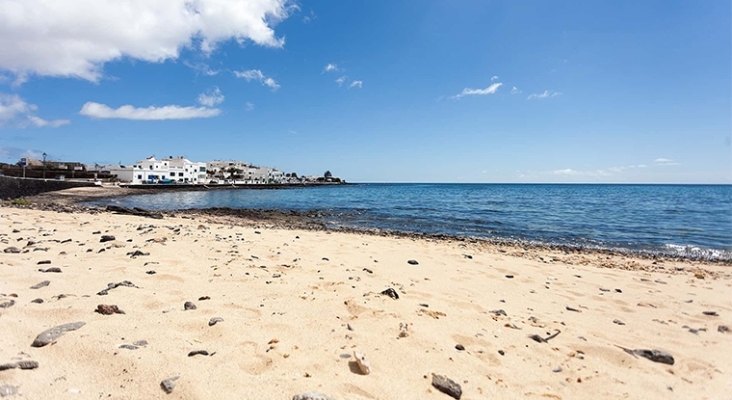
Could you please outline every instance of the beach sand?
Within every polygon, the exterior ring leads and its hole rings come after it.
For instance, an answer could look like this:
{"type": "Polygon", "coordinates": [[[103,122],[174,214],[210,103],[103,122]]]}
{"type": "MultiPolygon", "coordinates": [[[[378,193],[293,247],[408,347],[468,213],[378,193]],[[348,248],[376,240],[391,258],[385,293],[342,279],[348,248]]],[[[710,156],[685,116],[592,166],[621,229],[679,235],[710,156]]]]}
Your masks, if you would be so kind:
{"type": "Polygon", "coordinates": [[[729,266],[701,263],[501,247],[468,240],[415,238],[273,228],[200,216],[170,217],[160,220],[127,215],[67,213],[0,207],[0,251],[15,246],[21,253],[0,253],[0,319],[0,365],[29,359],[38,363],[38,368],[0,370],[0,393],[18,391],[10,399],[285,399],[311,390],[338,399],[451,399],[431,385],[433,374],[446,376],[461,386],[462,399],[576,399],[598,398],[732,399],[732,334],[719,326],[732,327],[732,271],[729,266]],[[45,329],[72,322],[86,323],[43,347],[30,346],[45,329]],[[674,365],[655,362],[621,349],[658,349],[673,355],[674,365]],[[364,354],[372,372],[362,375],[353,357],[354,349],[364,354]],[[124,314],[103,315],[94,311],[99,304],[116,305],[124,314]],[[161,381],[178,376],[170,395],[161,388],[161,381]],[[529,335],[547,336],[562,331],[547,342],[532,341],[529,335]],[[134,286],[119,286],[99,295],[109,284],[128,281],[134,286]],[[399,299],[379,293],[392,287],[399,299]],[[206,350],[210,355],[189,355],[190,351],[206,350]],[[406,324],[406,336],[400,338],[400,324],[406,324]],[[100,242],[103,235],[114,235],[114,240],[100,242]],[[38,271],[58,267],[61,273],[38,271]],[[46,279],[48,286],[30,289],[46,279]],[[210,327],[215,316],[224,319],[210,327]],[[189,300],[196,309],[183,308],[189,300]]]}

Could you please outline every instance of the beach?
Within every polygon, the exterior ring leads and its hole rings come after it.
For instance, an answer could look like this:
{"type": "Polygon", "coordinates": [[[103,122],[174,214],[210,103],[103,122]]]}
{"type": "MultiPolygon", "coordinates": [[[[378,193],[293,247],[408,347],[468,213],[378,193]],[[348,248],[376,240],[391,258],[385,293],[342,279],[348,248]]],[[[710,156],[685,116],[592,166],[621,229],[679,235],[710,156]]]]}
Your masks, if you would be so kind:
{"type": "Polygon", "coordinates": [[[732,386],[732,271],[727,264],[496,245],[468,239],[416,237],[290,228],[258,220],[190,213],[151,218],[98,211],[58,212],[4,205],[0,210],[0,363],[14,365],[0,372],[0,392],[12,399],[287,399],[311,391],[338,399],[452,399],[433,385],[433,375],[444,376],[460,386],[461,399],[510,398],[563,399],[608,398],[730,399],[732,386]],[[41,332],[59,325],[84,322],[39,348],[32,345],[41,332]],[[363,354],[371,373],[362,374],[353,352],[363,354]]]}

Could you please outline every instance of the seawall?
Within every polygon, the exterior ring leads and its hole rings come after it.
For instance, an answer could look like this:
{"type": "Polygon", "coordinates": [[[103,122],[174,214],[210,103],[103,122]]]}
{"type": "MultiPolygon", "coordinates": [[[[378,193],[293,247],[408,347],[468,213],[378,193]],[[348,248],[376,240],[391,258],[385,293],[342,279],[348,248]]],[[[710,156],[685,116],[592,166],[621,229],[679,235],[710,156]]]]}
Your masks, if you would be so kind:
{"type": "Polygon", "coordinates": [[[96,186],[93,182],[71,181],[48,179],[26,178],[21,178],[5,176],[0,176],[0,199],[12,199],[29,196],[33,196],[42,193],[61,190],[78,187],[92,187],[96,186]]]}

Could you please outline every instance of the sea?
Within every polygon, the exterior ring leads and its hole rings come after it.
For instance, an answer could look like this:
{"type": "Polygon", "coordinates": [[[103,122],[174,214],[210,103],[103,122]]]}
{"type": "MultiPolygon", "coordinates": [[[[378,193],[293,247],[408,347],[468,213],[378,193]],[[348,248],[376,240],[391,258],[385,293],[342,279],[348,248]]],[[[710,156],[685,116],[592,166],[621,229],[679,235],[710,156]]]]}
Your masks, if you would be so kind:
{"type": "Polygon", "coordinates": [[[197,209],[219,207],[307,212],[316,212],[328,227],[377,230],[483,238],[498,241],[564,246],[583,249],[598,249],[699,259],[732,261],[732,185],[564,184],[418,184],[364,183],[283,189],[241,189],[186,192],[168,191],[155,194],[136,195],[98,201],[94,205],[111,204],[157,210],[197,209]]]}

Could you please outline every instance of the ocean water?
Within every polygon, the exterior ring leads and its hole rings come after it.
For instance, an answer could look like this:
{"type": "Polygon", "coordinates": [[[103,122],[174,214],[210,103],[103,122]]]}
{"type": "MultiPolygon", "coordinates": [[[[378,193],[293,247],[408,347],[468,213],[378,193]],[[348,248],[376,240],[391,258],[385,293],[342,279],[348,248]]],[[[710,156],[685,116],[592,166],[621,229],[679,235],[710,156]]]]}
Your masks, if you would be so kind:
{"type": "Polygon", "coordinates": [[[348,185],[269,190],[223,190],[188,192],[166,192],[150,195],[138,195],[106,200],[102,203],[159,210],[218,207],[307,211],[317,210],[322,212],[324,221],[332,227],[373,228],[397,231],[455,235],[573,246],[657,253],[695,257],[732,260],[732,185],[631,185],[557,184],[352,184],[348,185]]]}

